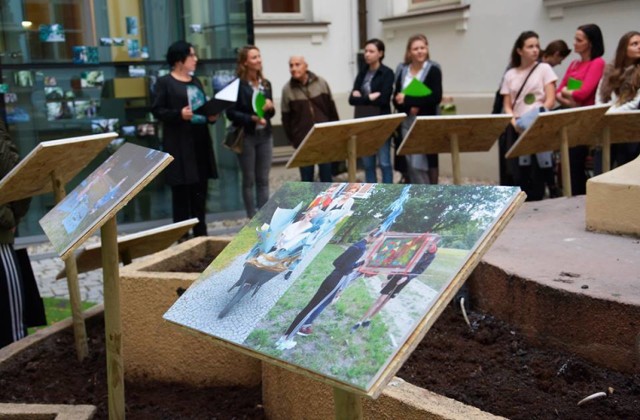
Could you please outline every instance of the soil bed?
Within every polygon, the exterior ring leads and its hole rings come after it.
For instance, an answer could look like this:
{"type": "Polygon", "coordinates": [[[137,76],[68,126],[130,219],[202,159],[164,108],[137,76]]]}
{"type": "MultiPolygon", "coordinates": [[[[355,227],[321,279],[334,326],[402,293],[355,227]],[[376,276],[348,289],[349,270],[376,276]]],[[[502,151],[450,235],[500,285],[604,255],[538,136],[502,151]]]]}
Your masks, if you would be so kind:
{"type": "Polygon", "coordinates": [[[186,259],[174,266],[166,270],[168,272],[174,272],[197,273],[202,273],[211,263],[216,256],[207,255],[197,260],[186,259]]]}
{"type": "MultiPolygon", "coordinates": [[[[102,316],[96,316],[87,320],[87,332],[89,339],[90,356],[81,363],[75,358],[73,331],[69,329],[30,348],[0,367],[0,402],[59,404],[91,404],[99,407],[95,419],[108,419],[106,377],[106,358],[104,350],[104,320],[102,316]]],[[[145,383],[125,382],[126,419],[265,419],[261,403],[261,388],[195,388],[178,384],[171,384],[149,381],[145,383]]]]}
{"type": "MultiPolygon", "coordinates": [[[[515,419],[583,419],[587,418],[632,419],[640,413],[640,375],[624,374],[596,367],[570,354],[533,347],[527,344],[517,330],[489,316],[470,313],[475,330],[471,332],[460,315],[449,306],[398,374],[409,382],[492,413],[515,419]],[[578,407],[577,402],[586,396],[599,391],[606,391],[611,386],[613,394],[605,398],[589,402],[578,407]]],[[[107,397],[104,346],[103,318],[99,316],[87,320],[91,356],[82,363],[76,362],[71,329],[37,344],[0,368],[0,402],[64,404],[92,404],[98,406],[98,419],[107,418],[107,397]]],[[[260,388],[192,388],[181,385],[152,382],[125,384],[127,419],[222,419],[264,419],[260,388]]]]}
{"type": "Polygon", "coordinates": [[[476,407],[488,412],[513,419],[626,419],[637,418],[640,411],[640,374],[625,374],[601,368],[570,354],[528,345],[517,329],[487,315],[470,313],[470,320],[474,329],[473,333],[464,321],[460,311],[455,311],[450,304],[397,375],[411,383],[476,407]],[[614,393],[607,397],[577,405],[582,398],[597,392],[606,392],[610,386],[614,393]]]}

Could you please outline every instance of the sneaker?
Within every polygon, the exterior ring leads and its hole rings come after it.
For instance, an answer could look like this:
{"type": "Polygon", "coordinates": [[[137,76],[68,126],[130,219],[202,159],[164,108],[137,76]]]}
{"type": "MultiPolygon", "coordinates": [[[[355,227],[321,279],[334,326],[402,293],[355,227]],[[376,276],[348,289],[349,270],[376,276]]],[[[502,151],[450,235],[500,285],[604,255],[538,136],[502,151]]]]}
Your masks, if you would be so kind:
{"type": "Polygon", "coordinates": [[[361,326],[361,323],[359,322],[357,323],[351,327],[351,328],[350,332],[353,333],[361,326]]]}
{"type": "Polygon", "coordinates": [[[367,320],[362,322],[362,327],[365,328],[369,327],[369,326],[371,322],[370,320],[367,320]]]}
{"type": "Polygon", "coordinates": [[[312,334],[312,329],[311,325],[306,325],[302,327],[301,327],[299,331],[298,330],[297,335],[303,336],[307,336],[312,334]]]}

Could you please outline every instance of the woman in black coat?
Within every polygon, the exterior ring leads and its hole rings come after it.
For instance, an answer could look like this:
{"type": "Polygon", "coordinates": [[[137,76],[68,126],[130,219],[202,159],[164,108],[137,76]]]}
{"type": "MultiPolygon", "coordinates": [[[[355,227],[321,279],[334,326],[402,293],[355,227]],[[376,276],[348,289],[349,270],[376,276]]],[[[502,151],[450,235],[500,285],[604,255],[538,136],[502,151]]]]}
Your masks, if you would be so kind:
{"type": "MultiPolygon", "coordinates": [[[[349,104],[355,106],[355,118],[391,114],[390,101],[393,90],[394,76],[393,71],[382,63],[385,51],[385,44],[380,39],[371,39],[366,42],[364,49],[364,58],[367,65],[358,74],[355,80],[353,89],[349,98],[349,104]]],[[[393,177],[390,153],[391,139],[388,139],[377,152],[378,161],[382,171],[382,183],[393,183],[393,177]]],[[[362,158],[365,170],[366,183],[377,183],[376,166],[376,154],[362,158]]]]}
{"type": "Polygon", "coordinates": [[[193,113],[190,104],[195,97],[202,101],[205,97],[201,82],[193,76],[198,60],[192,45],[184,41],[177,41],[168,48],[167,61],[172,68],[171,73],[158,79],[155,88],[155,96],[151,111],[163,124],[163,150],[173,156],[174,160],[164,172],[166,182],[172,189],[173,222],[178,222],[195,216],[199,219],[193,230],[194,236],[207,236],[207,227],[205,222],[208,179],[217,178],[216,166],[208,124],[216,121],[217,115],[205,117],[193,113]]]}

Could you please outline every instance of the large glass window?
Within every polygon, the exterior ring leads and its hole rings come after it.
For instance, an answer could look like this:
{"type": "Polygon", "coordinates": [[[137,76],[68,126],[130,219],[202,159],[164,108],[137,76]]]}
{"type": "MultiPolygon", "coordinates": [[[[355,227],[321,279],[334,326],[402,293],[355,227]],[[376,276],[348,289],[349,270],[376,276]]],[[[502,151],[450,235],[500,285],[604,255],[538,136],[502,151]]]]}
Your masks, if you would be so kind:
{"type": "MultiPolygon", "coordinates": [[[[251,40],[246,12],[251,10],[250,0],[2,0],[0,7],[0,93],[0,111],[8,123],[10,132],[23,157],[42,141],[71,137],[106,131],[116,131],[120,137],[73,182],[79,182],[123,142],[129,142],[161,150],[161,127],[150,112],[154,84],[158,76],[170,71],[164,60],[168,46],[180,38],[194,44],[200,59],[196,73],[203,83],[208,95],[213,95],[213,79],[222,80],[232,77],[235,66],[236,49],[251,40]]],[[[208,211],[212,213],[234,211],[242,208],[236,159],[231,152],[218,146],[226,125],[222,120],[211,127],[220,179],[210,182],[208,211]]],[[[145,222],[169,218],[171,214],[170,192],[160,175],[117,215],[119,223],[145,222]]],[[[19,228],[21,237],[42,234],[37,221],[55,204],[51,194],[34,198],[29,213],[19,228]]]]}

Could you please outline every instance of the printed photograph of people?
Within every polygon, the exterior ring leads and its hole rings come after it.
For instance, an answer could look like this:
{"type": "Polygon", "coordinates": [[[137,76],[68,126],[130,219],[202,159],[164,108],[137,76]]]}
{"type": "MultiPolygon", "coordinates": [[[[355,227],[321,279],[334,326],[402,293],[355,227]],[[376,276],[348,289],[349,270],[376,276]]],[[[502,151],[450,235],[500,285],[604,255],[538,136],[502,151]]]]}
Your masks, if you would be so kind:
{"type": "Polygon", "coordinates": [[[126,143],[116,153],[112,155],[40,220],[40,224],[57,252],[61,255],[65,252],[108,213],[140,183],[144,181],[152,172],[169,157],[166,153],[126,143]]]}
{"type": "Polygon", "coordinates": [[[427,186],[419,185],[290,183],[280,190],[165,315],[165,319],[237,344],[270,357],[277,358],[363,389],[368,389],[433,305],[440,294],[453,279],[482,239],[517,196],[517,188],[474,186],[427,186]]]}

